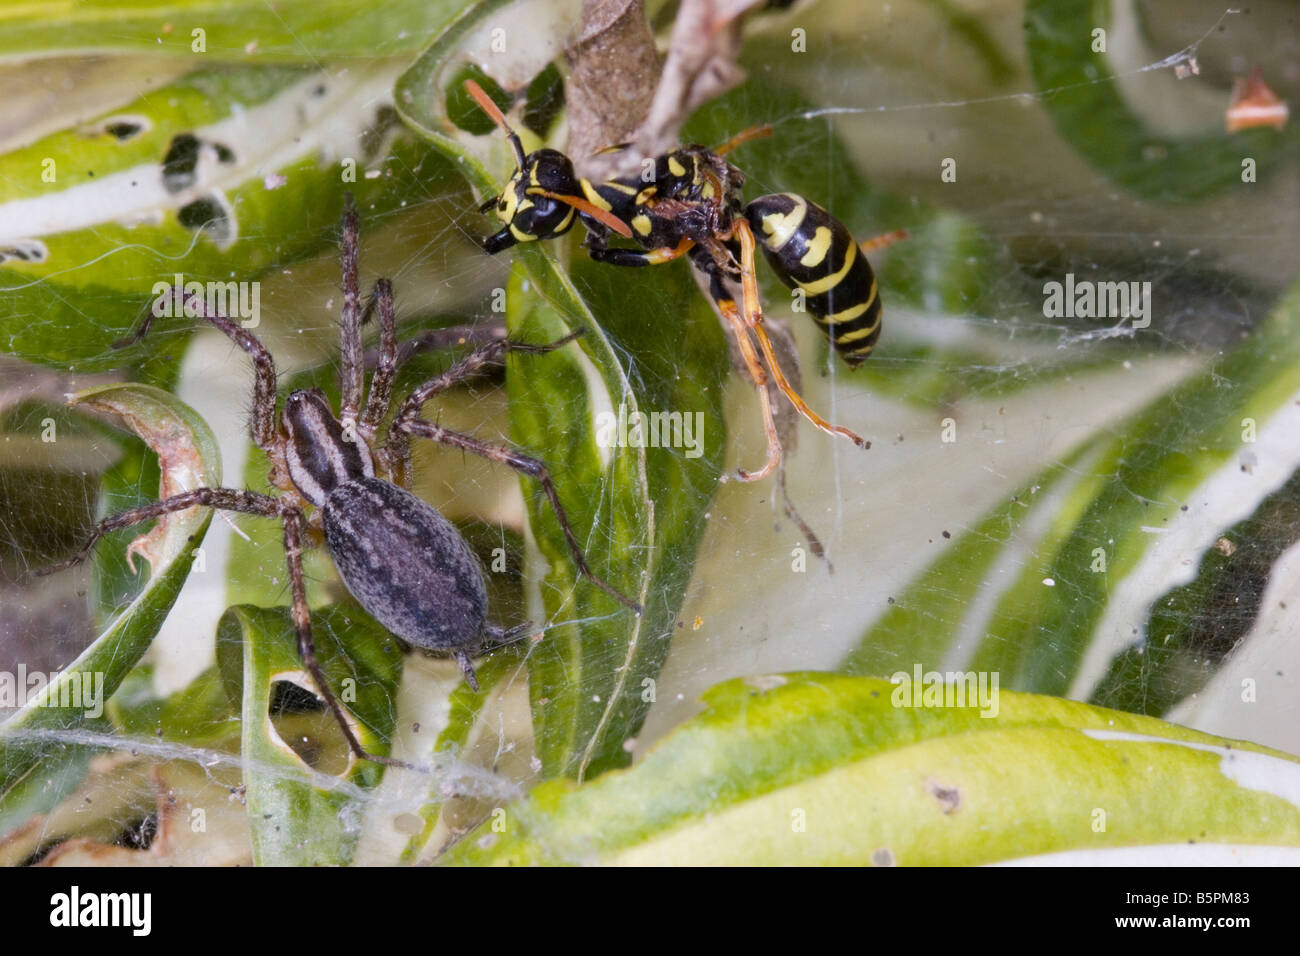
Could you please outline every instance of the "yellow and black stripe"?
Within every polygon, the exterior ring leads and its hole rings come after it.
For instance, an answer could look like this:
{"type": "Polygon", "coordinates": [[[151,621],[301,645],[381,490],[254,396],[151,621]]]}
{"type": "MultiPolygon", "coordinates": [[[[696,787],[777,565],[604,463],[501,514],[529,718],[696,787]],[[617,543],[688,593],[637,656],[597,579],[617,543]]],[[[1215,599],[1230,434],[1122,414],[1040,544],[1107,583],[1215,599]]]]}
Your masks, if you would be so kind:
{"type": "Polygon", "coordinates": [[[848,229],[825,209],[799,195],[787,193],[761,196],[746,207],[745,213],[772,269],[787,286],[805,292],[805,307],[849,366],[855,368],[865,361],[874,348],[881,332],[882,309],[874,272],[848,229]]]}

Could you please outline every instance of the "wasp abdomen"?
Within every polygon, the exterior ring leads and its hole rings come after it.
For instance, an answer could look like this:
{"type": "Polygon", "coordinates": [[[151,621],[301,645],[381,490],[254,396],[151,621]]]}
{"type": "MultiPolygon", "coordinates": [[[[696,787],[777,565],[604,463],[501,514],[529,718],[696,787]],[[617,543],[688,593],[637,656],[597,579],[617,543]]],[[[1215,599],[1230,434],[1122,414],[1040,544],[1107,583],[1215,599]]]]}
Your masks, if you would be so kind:
{"type": "Polygon", "coordinates": [[[746,207],[746,215],[772,269],[789,288],[803,290],[806,308],[847,363],[854,368],[866,360],[880,336],[882,311],[874,272],[848,229],[825,209],[799,195],[786,193],[761,196],[746,207]]]}
{"type": "Polygon", "coordinates": [[[396,485],[369,476],[336,485],[321,508],[326,542],[335,566],[349,591],[369,614],[395,635],[416,646],[434,650],[476,649],[482,642],[487,602],[486,589],[479,561],[454,526],[427,503],[396,485]]]}

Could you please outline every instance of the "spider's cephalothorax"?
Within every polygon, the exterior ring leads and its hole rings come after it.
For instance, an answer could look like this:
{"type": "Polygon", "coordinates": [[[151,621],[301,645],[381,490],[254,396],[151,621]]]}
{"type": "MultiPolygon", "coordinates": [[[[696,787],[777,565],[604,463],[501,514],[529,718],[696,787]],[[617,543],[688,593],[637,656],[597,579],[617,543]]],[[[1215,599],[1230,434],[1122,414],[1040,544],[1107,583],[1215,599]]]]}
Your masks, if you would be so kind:
{"type": "Polygon", "coordinates": [[[518,241],[553,238],[568,231],[577,217],[587,229],[586,247],[594,260],[620,266],[658,265],[685,256],[705,278],[711,297],[733,333],[748,372],[759,391],[768,443],[768,461],[757,471],[737,473],[740,480],[756,480],[772,473],[781,463],[781,446],[767,389],[768,377],[802,415],[819,428],[867,448],[869,443],[849,429],[830,424],[810,409],[785,378],[764,326],[754,267],[754,248],[761,247],[771,268],[786,286],[801,294],[801,309],[808,312],[851,369],[866,360],[879,338],[882,314],[875,276],[863,252],[903,237],[901,230],[859,246],[847,228],[822,207],[790,193],[764,195],[746,205],[740,195],[745,176],[723,156],[752,137],[767,134],[767,128],[746,131],[716,150],[696,145],[679,147],[646,163],[643,173],[596,182],[577,177],[569,160],[555,150],[540,150],[525,157],[503,114],[473,81],[466,81],[469,91],[509,137],[516,153],[517,171],[501,196],[483,208],[496,208],[506,227],[483,242],[488,252],[497,252],[518,241]],[[533,220],[524,221],[520,190],[544,168],[555,173],[545,193],[554,202],[571,205],[569,216],[548,208],[550,217],[563,228],[536,229],[533,220]],[[610,247],[610,232],[632,239],[639,248],[610,247]]]}
{"type": "MultiPolygon", "coordinates": [[[[253,440],[271,459],[271,483],[282,492],[277,496],[226,488],[201,488],[104,518],[75,556],[40,573],[51,573],[84,559],[107,532],[199,505],[281,519],[299,653],[354,753],[361,758],[405,766],[401,762],[367,753],[316,662],[302,562],[310,509],[344,585],[366,611],[396,636],[415,646],[456,656],[472,689],[478,689],[470,655],[524,635],[530,624],[507,630],[487,622],[487,597],[483,573],[474,553],[450,521],[405,488],[411,474],[410,436],[422,436],[505,464],[536,480],[552,506],[578,570],[613,598],[639,614],[641,607],[591,571],[544,463],[508,447],[486,443],[422,418],[422,406],[436,394],[501,361],[507,351],[542,354],[571,342],[581,331],[546,345],[526,345],[493,336],[442,374],[418,386],[405,399],[385,428],[396,368],[417,351],[482,339],[481,330],[463,327],[435,331],[397,345],[392,288],[387,279],[377,280],[372,298],[380,319],[379,360],[363,405],[364,369],[361,334],[364,317],[357,280],[358,219],[349,195],[343,221],[342,398],[337,416],[320,389],[291,392],[277,415],[275,365],[268,351],[253,335],[224,316],[208,311],[199,295],[187,298],[176,289],[180,314],[201,316],[247,352],[255,364],[254,397],[250,428],[253,440]]],[[[144,338],[155,316],[151,311],[129,342],[144,338]]]]}

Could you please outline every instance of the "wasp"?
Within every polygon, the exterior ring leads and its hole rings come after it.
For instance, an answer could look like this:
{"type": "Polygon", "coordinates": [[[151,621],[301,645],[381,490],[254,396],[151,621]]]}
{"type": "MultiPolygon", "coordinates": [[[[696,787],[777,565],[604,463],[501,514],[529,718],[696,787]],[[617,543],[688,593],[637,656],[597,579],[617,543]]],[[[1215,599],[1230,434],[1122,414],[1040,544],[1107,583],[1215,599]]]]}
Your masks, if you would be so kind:
{"type": "Polygon", "coordinates": [[[579,220],[586,229],[586,248],[592,259],[609,264],[634,267],[663,264],[685,256],[706,279],[710,295],[731,329],[761,400],[769,455],[761,469],[738,472],[737,479],[748,482],[768,476],[781,464],[781,447],[767,386],[770,379],[798,412],[818,428],[869,449],[870,443],[849,429],[829,423],[809,407],[783,374],[764,326],[755,268],[755,250],[760,247],[771,269],[787,287],[801,291],[806,309],[851,369],[864,363],[880,337],[882,312],[877,280],[864,252],[906,237],[901,229],[859,246],[848,229],[824,208],[793,192],[764,195],[746,204],[742,197],[744,174],[724,157],[749,139],[771,134],[768,126],[743,132],[719,148],[685,145],[647,162],[643,173],[596,182],[577,176],[569,156],[549,147],[527,153],[500,109],[472,79],[465,87],[508,138],[517,168],[500,195],[482,204],[480,212],[495,211],[504,226],[481,243],[493,255],[515,244],[561,237],[579,220]],[[610,246],[611,233],[635,241],[640,248],[610,246]],[[742,292],[738,304],[732,289],[737,284],[742,292]]]}

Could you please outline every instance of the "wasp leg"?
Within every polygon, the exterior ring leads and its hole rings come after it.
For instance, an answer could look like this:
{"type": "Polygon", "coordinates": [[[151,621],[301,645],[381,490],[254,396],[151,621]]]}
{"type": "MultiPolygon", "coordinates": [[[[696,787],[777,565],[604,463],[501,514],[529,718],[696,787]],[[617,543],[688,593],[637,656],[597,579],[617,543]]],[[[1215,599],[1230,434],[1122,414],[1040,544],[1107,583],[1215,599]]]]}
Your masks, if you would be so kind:
{"type": "Polygon", "coordinates": [[[688,238],[683,238],[676,247],[665,247],[643,251],[639,250],[588,245],[588,253],[594,261],[612,265],[634,267],[658,265],[672,261],[688,253],[695,245],[694,241],[688,238]]]}
{"type": "Polygon", "coordinates": [[[910,233],[905,229],[898,229],[877,236],[859,243],[859,247],[862,253],[870,253],[887,247],[899,241],[910,239],[910,233]]]}
{"type": "Polygon", "coordinates": [[[719,481],[737,480],[743,482],[758,481],[773,473],[782,462],[782,445],[771,400],[767,374],[759,358],[736,303],[726,286],[724,277],[714,261],[704,256],[695,257],[695,264],[709,279],[709,293],[719,313],[732,330],[733,338],[759,396],[768,448],[768,459],[760,469],[751,472],[740,469],[733,475],[721,475],[719,481]]]}
{"type": "Polygon", "coordinates": [[[814,425],[825,432],[847,438],[860,448],[870,448],[870,443],[849,429],[830,424],[813,411],[787,381],[778,363],[771,343],[764,328],[754,264],[755,238],[747,220],[739,219],[736,223],[736,232],[741,248],[741,267],[745,316],[745,324],[755,332],[769,368],[777,386],[797,410],[814,425]]]}
{"type": "Polygon", "coordinates": [[[755,471],[737,470],[734,476],[723,474],[719,481],[736,480],[742,482],[754,482],[766,478],[780,467],[782,460],[782,447],[769,392],[767,375],[755,351],[746,326],[734,301],[727,299],[714,299],[721,313],[732,329],[759,397],[767,442],[768,458],[762,467],[755,471]]]}

